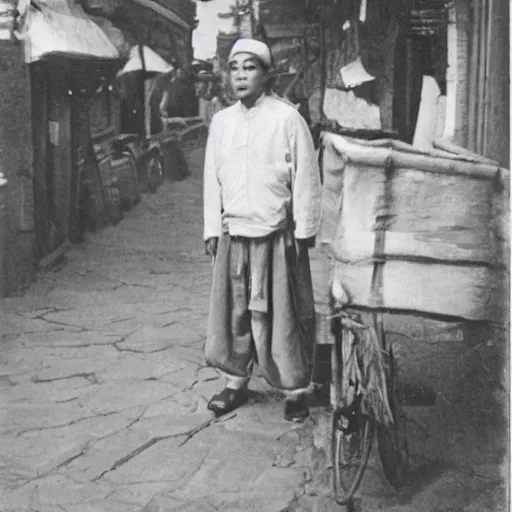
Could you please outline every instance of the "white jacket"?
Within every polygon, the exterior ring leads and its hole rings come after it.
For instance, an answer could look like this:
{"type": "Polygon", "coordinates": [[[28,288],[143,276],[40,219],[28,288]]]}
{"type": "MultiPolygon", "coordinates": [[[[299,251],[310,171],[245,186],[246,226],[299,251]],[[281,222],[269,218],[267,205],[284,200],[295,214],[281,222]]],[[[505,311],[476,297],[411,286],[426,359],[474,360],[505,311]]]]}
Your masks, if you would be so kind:
{"type": "Polygon", "coordinates": [[[282,228],[289,213],[294,217],[296,238],[301,239],[309,238],[317,234],[320,222],[320,176],[314,144],[306,122],[294,107],[276,98],[263,95],[250,110],[239,102],[215,114],[211,123],[206,151],[204,173],[204,239],[216,237],[227,231],[232,235],[252,238],[265,236],[282,228]]]}

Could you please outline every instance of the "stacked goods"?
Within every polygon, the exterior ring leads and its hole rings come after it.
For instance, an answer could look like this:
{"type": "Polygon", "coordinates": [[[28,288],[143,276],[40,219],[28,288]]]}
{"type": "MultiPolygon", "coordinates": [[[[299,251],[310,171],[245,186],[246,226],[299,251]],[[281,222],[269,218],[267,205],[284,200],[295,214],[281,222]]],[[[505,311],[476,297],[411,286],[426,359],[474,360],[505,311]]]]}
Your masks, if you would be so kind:
{"type": "Polygon", "coordinates": [[[98,162],[98,166],[106,211],[111,222],[114,224],[118,223],[123,217],[121,205],[121,197],[118,179],[112,169],[110,156],[97,161],[98,162]]]}
{"type": "Polygon", "coordinates": [[[115,224],[122,219],[121,200],[118,177],[114,173],[111,165],[112,145],[114,138],[114,130],[113,127],[94,135],[92,139],[93,148],[97,165],[98,175],[105,210],[110,221],[115,224]]]}
{"type": "Polygon", "coordinates": [[[502,201],[504,173],[497,165],[468,155],[455,155],[446,151],[421,152],[403,142],[388,140],[365,141],[323,133],[323,168],[324,176],[322,241],[330,243],[333,257],[333,279],[342,286],[352,306],[425,313],[465,319],[501,321],[506,307],[504,284],[504,263],[500,249],[500,224],[495,217],[496,204],[502,201]]]}
{"type": "Polygon", "coordinates": [[[120,153],[114,153],[110,158],[111,171],[113,175],[117,180],[120,196],[121,206],[123,210],[131,210],[140,200],[140,193],[139,189],[137,171],[134,159],[129,152],[124,152],[120,153]]]}

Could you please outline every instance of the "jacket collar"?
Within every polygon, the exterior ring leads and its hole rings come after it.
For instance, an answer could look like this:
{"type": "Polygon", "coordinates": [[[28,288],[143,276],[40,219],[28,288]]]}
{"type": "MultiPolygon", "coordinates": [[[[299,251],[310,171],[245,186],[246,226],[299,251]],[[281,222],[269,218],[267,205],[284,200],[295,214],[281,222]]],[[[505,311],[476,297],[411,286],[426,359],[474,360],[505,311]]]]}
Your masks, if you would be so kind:
{"type": "Polygon", "coordinates": [[[258,115],[261,110],[262,106],[265,102],[267,96],[264,92],[256,101],[252,107],[248,108],[240,101],[238,101],[239,112],[243,114],[247,118],[253,118],[258,115]]]}

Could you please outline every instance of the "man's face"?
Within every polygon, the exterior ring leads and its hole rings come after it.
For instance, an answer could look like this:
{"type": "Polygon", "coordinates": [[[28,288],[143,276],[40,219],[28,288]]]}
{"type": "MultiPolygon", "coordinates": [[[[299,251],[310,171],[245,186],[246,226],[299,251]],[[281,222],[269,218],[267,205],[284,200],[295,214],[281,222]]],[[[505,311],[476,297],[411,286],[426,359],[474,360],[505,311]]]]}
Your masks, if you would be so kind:
{"type": "Polygon", "coordinates": [[[251,54],[245,53],[237,53],[229,63],[231,85],[236,98],[244,102],[255,102],[264,92],[267,79],[267,74],[259,60],[251,54]]]}

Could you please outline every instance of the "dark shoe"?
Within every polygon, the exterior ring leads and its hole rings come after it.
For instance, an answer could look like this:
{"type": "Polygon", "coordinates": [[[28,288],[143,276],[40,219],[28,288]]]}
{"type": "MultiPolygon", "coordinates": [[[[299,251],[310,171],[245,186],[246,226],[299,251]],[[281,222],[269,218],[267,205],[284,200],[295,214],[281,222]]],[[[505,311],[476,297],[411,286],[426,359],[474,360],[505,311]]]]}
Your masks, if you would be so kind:
{"type": "Polygon", "coordinates": [[[307,405],[305,396],[303,395],[296,400],[285,400],[285,407],[284,416],[287,421],[299,422],[303,422],[309,415],[309,410],[307,405]]]}
{"type": "Polygon", "coordinates": [[[218,416],[220,416],[228,413],[247,403],[248,399],[248,395],[246,389],[238,389],[238,390],[226,388],[218,394],[212,397],[209,402],[207,408],[212,411],[218,416]]]}

